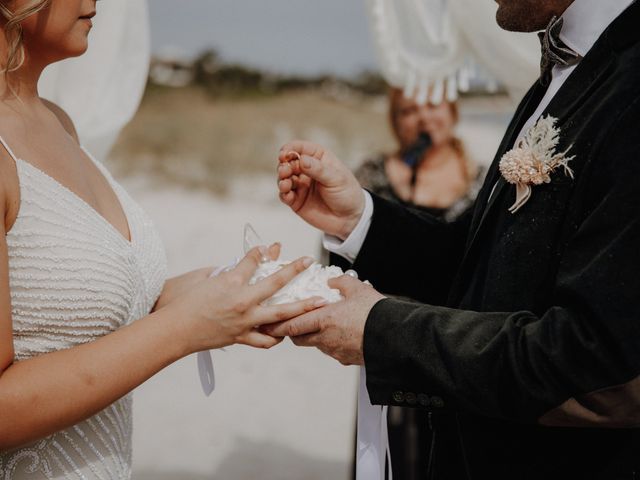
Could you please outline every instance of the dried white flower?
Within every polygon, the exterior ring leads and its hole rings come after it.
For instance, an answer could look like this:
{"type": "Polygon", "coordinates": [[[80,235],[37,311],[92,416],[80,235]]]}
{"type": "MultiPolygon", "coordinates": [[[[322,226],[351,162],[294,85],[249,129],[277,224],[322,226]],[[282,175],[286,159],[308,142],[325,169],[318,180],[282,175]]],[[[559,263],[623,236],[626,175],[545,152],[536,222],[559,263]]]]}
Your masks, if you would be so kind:
{"type": "Polygon", "coordinates": [[[563,152],[556,153],[561,131],[556,127],[557,119],[551,116],[540,118],[518,143],[515,148],[504,154],[499,164],[500,172],[507,182],[518,186],[516,203],[509,209],[514,213],[527,201],[531,194],[531,185],[539,185],[551,182],[551,175],[557,168],[562,168],[567,176],[574,177],[572,169],[568,165],[576,156],[567,157],[566,155],[571,147],[563,152]]]}

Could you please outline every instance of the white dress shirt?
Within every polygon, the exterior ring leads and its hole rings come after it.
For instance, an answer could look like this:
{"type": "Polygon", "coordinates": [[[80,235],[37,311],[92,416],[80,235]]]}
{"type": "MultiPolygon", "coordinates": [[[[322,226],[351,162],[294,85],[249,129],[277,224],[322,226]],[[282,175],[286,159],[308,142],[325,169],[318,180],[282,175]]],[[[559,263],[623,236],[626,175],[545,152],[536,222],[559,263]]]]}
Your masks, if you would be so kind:
{"type": "MultiPolygon", "coordinates": [[[[632,4],[634,0],[575,0],[564,13],[562,17],[564,22],[560,36],[562,40],[582,57],[586,55],[609,25],[632,4]]],[[[373,214],[373,202],[369,193],[363,190],[365,197],[365,208],[358,224],[349,237],[343,243],[338,238],[326,235],[323,239],[324,248],[343,257],[350,262],[354,262],[364,242],[370,227],[373,214]]],[[[562,67],[555,65],[552,71],[552,80],[548,89],[537,109],[524,125],[518,136],[518,140],[532,127],[568,78],[577,66],[562,67]]]]}

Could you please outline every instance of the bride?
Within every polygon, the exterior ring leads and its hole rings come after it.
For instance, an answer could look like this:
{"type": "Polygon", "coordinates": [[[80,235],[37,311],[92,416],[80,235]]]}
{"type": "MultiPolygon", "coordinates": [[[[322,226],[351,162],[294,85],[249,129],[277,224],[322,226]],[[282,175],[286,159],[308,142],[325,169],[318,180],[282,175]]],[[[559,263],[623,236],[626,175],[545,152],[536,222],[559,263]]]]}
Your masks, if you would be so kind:
{"type": "Polygon", "coordinates": [[[145,213],[79,143],[73,124],[62,109],[38,97],[37,82],[46,65],[85,52],[97,0],[16,0],[0,2],[0,61],[4,70],[0,77],[0,212],[2,216],[0,242],[0,478],[5,479],[130,479],[131,453],[131,391],[164,367],[191,353],[238,343],[269,349],[280,341],[261,333],[256,327],[290,318],[323,305],[317,298],[279,306],[261,306],[262,302],[311,264],[311,259],[302,258],[252,287],[249,281],[261,261],[278,258],[279,245],[254,249],[233,270],[211,279],[209,267],[165,281],[165,256],[157,234],[145,213]]]}

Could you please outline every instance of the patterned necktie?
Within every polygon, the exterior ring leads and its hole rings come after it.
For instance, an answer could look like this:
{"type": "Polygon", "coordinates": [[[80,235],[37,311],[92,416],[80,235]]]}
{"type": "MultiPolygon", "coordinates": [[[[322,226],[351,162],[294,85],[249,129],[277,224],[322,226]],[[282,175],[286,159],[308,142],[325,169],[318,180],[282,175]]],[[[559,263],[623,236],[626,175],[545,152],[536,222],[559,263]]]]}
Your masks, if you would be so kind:
{"type": "Polygon", "coordinates": [[[583,57],[566,45],[560,38],[560,34],[563,24],[563,19],[554,16],[548,26],[545,32],[540,32],[538,35],[540,39],[542,48],[541,71],[541,83],[546,87],[550,84],[552,77],[552,70],[555,65],[568,67],[579,63],[583,57]]]}

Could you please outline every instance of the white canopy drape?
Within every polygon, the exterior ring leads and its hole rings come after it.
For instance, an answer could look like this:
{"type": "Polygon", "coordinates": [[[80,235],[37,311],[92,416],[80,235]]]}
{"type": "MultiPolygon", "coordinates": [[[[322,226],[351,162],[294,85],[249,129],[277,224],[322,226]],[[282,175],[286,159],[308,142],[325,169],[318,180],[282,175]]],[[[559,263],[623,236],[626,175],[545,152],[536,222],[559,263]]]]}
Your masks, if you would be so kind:
{"type": "Polygon", "coordinates": [[[147,0],[111,0],[98,3],[98,11],[89,40],[90,45],[87,53],[81,57],[67,60],[50,66],[44,73],[39,86],[40,95],[60,105],[73,119],[82,142],[98,159],[103,160],[111,148],[122,128],[131,119],[138,107],[146,84],[150,58],[150,31],[147,0]]]}
{"type": "Polygon", "coordinates": [[[539,72],[540,47],[536,35],[507,32],[499,28],[495,21],[496,4],[489,0],[366,0],[375,41],[383,74],[390,84],[403,88],[408,96],[416,96],[419,101],[425,101],[431,90],[432,100],[439,101],[445,96],[455,99],[459,91],[464,91],[469,87],[470,79],[477,74],[477,64],[505,87],[514,96],[519,96],[533,83],[539,72]]]}

